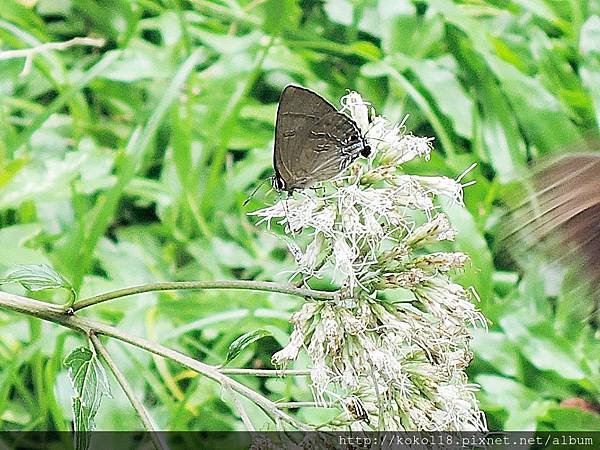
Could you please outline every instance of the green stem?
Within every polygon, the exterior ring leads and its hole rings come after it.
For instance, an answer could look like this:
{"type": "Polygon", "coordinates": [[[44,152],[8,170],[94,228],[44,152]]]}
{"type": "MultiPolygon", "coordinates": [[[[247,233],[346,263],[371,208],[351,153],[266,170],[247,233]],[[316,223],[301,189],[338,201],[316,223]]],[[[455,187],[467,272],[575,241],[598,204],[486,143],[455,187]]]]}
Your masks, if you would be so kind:
{"type": "Polygon", "coordinates": [[[109,353],[96,335],[91,334],[90,339],[97,353],[99,354],[111,371],[135,410],[146,430],[150,432],[150,436],[157,450],[167,450],[168,446],[162,441],[156,431],[158,431],[145,407],[135,395],[131,386],[123,374],[116,365],[109,353]]]}
{"type": "Polygon", "coordinates": [[[296,409],[304,407],[321,408],[337,408],[337,406],[328,404],[324,406],[319,404],[315,402],[306,401],[304,402],[276,402],[277,406],[283,409],[296,409]]]}
{"type": "Polygon", "coordinates": [[[233,402],[236,409],[242,421],[246,427],[247,431],[256,431],[256,430],[250,419],[237,394],[230,389],[228,389],[232,397],[233,402]]]}
{"type": "Polygon", "coordinates": [[[77,298],[77,294],[73,288],[74,287],[70,287],[67,289],[69,293],[69,298],[65,304],[62,307],[63,312],[68,313],[66,312],[70,313],[73,311],[72,308],[77,298]]]}
{"type": "Polygon", "coordinates": [[[224,374],[233,375],[247,375],[263,377],[271,377],[292,376],[310,376],[310,370],[305,370],[301,369],[297,370],[257,369],[235,368],[218,368],[219,372],[224,374]]]}
{"type": "Polygon", "coordinates": [[[136,347],[176,362],[187,368],[239,393],[260,407],[275,421],[283,421],[302,431],[309,431],[311,428],[281,410],[275,403],[241,383],[234,380],[222,373],[216,368],[198,361],[186,355],[164,346],[140,337],[134,336],[122,331],[115,327],[93,320],[72,315],[65,315],[59,306],[0,291],[0,307],[4,308],[58,324],[89,336],[96,334],[111,337],[136,347]]]}
{"type": "Polygon", "coordinates": [[[102,294],[77,301],[72,306],[73,311],[78,311],[84,308],[115,299],[127,296],[149,292],[172,290],[222,289],[230,289],[253,290],[280,293],[323,300],[334,300],[340,295],[336,292],[320,291],[304,288],[297,287],[287,284],[269,282],[238,280],[224,280],[222,281],[193,281],[171,282],[160,282],[127,288],[122,289],[102,294]]]}

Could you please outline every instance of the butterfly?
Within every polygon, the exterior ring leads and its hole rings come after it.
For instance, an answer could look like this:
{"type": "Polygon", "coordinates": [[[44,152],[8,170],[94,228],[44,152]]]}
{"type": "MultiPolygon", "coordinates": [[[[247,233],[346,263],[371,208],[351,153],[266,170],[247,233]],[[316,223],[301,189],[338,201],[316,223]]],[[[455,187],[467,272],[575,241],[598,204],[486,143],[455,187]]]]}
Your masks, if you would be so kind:
{"type": "Polygon", "coordinates": [[[274,172],[273,185],[276,189],[290,192],[311,187],[316,183],[330,179],[342,172],[360,156],[368,157],[371,149],[360,129],[353,119],[336,109],[332,104],[316,93],[300,86],[288,85],[282,92],[277,112],[273,160],[274,172]]]}

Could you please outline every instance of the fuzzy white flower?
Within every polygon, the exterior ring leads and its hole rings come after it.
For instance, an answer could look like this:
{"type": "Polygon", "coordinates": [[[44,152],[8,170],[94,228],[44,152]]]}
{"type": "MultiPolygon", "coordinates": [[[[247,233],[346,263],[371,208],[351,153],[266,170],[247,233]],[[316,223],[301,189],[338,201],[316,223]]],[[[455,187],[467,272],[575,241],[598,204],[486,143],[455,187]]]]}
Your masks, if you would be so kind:
{"type": "Polygon", "coordinates": [[[336,213],[333,207],[329,206],[325,206],[320,209],[315,211],[310,220],[308,225],[314,229],[314,230],[319,231],[326,235],[330,236],[333,235],[336,216],[336,213]]]}
{"type": "Polygon", "coordinates": [[[429,189],[436,194],[444,196],[461,205],[463,205],[463,188],[460,183],[447,177],[437,177],[429,176],[431,177],[413,176],[413,179],[421,185],[429,189]]]}
{"type": "Polygon", "coordinates": [[[472,357],[468,348],[471,325],[485,325],[485,319],[473,304],[468,290],[451,280],[452,271],[463,268],[467,260],[467,254],[432,248],[442,241],[453,241],[456,233],[445,214],[435,212],[442,197],[463,205],[463,179],[472,167],[455,179],[438,176],[420,176],[403,173],[401,165],[415,158],[427,161],[432,150],[432,139],[405,133],[405,123],[393,124],[388,119],[374,115],[371,107],[354,91],[342,99],[343,108],[357,124],[372,150],[368,158],[360,158],[335,180],[320,183],[315,190],[296,192],[272,206],[253,213],[265,221],[278,220],[287,234],[286,242],[304,282],[317,275],[333,277],[329,281],[339,287],[339,300],[326,303],[310,300],[290,319],[294,326],[289,344],[273,356],[273,363],[280,366],[295,360],[304,348],[311,364],[311,390],[318,405],[337,404],[341,413],[330,426],[354,430],[381,428],[399,430],[486,430],[486,425],[464,371],[472,357]],[[398,289],[404,301],[390,301],[387,289],[398,289]],[[298,236],[309,237],[308,244],[298,236]]]}
{"type": "Polygon", "coordinates": [[[335,263],[334,267],[336,272],[340,277],[341,281],[346,280],[352,289],[354,286],[355,279],[354,275],[355,273],[353,264],[358,255],[356,249],[351,247],[348,243],[346,237],[342,235],[338,235],[333,242],[333,252],[335,263]]]}
{"type": "Polygon", "coordinates": [[[300,329],[294,329],[290,337],[288,344],[281,350],[273,355],[272,360],[275,365],[281,366],[286,364],[291,361],[295,360],[298,355],[300,349],[304,343],[304,335],[300,329]]]}
{"type": "Polygon", "coordinates": [[[342,111],[348,110],[350,115],[361,130],[365,133],[369,128],[369,106],[357,92],[352,92],[342,98],[341,102],[343,107],[342,111]]]}
{"type": "Polygon", "coordinates": [[[417,157],[422,157],[427,161],[433,148],[432,145],[433,138],[418,137],[411,135],[405,135],[400,142],[401,153],[395,161],[398,165],[412,160],[417,157]]]}
{"type": "Polygon", "coordinates": [[[311,371],[311,375],[312,387],[317,404],[321,405],[326,406],[327,403],[324,396],[326,389],[330,382],[329,372],[325,364],[321,362],[316,364],[311,371]]]}
{"type": "Polygon", "coordinates": [[[420,226],[413,231],[407,240],[407,243],[412,246],[420,246],[432,243],[436,241],[441,241],[445,240],[454,241],[456,234],[455,230],[451,226],[446,214],[440,213],[431,220],[420,226]]]}

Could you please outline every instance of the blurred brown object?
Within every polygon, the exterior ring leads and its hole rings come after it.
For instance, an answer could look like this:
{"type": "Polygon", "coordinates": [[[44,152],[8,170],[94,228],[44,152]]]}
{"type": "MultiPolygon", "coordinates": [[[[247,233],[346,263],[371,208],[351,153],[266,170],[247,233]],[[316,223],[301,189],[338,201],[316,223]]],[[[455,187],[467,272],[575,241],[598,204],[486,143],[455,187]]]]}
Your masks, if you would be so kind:
{"type": "Polygon", "coordinates": [[[574,408],[593,413],[600,414],[600,406],[589,401],[578,397],[573,397],[562,400],[560,403],[560,407],[565,408],[574,408]]]}
{"type": "Polygon", "coordinates": [[[584,287],[586,293],[599,300],[600,284],[600,153],[582,153],[564,156],[559,159],[536,167],[532,176],[524,183],[524,187],[508,202],[512,209],[503,222],[499,235],[500,246],[518,259],[538,250],[548,255],[552,263],[575,271],[577,275],[576,285],[584,287]]]}

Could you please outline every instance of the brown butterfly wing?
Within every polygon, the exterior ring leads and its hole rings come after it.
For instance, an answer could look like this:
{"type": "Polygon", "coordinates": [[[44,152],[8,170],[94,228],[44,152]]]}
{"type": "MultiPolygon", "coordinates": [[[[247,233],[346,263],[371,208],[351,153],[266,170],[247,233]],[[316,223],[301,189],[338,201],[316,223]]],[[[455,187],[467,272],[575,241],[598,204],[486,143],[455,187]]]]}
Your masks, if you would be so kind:
{"type": "Polygon", "coordinates": [[[358,158],[364,148],[363,142],[360,131],[354,121],[344,114],[336,112],[327,115],[317,122],[311,125],[310,129],[302,130],[305,139],[301,147],[299,157],[302,162],[297,169],[301,178],[310,180],[311,184],[333,178],[345,169],[358,158]]]}
{"type": "Polygon", "coordinates": [[[299,164],[304,130],[310,127],[325,115],[338,111],[335,107],[317,94],[307,89],[298,86],[290,85],[283,90],[279,103],[277,112],[273,161],[276,176],[283,184],[282,189],[290,190],[290,186],[297,184],[296,168],[299,164]]]}
{"type": "Polygon", "coordinates": [[[351,118],[339,112],[329,103],[314,92],[295,86],[288,86],[284,91],[281,98],[277,118],[274,157],[274,166],[279,187],[288,191],[310,187],[315,183],[332,178],[343,170],[365,150],[366,146],[359,129],[351,118]]]}

